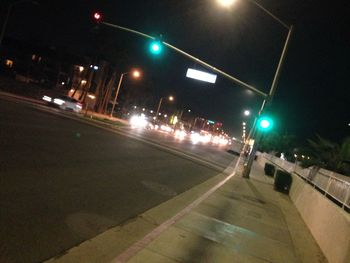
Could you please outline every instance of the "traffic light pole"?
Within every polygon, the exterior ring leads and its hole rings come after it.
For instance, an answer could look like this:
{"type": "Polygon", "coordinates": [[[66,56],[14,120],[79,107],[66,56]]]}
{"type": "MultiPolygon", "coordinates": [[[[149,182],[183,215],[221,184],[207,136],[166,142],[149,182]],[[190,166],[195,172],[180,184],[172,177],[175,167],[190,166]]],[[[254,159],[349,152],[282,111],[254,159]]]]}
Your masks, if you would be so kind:
{"type": "MultiPolygon", "coordinates": [[[[288,47],[290,43],[291,36],[293,31],[293,26],[292,26],[290,27],[289,28],[288,33],[282,52],[276,71],[271,87],[270,91],[266,100],[263,102],[259,115],[261,115],[265,109],[265,107],[270,107],[272,102],[273,97],[275,93],[280,75],[282,68],[287,52],[288,47]]],[[[253,147],[246,163],[244,167],[243,176],[243,177],[248,178],[250,177],[250,173],[253,162],[258,148],[258,144],[259,144],[263,133],[258,130],[255,124],[253,135],[254,140],[255,139],[253,147]]]]}
{"type": "MultiPolygon", "coordinates": [[[[176,47],[166,42],[161,41],[162,44],[170,48],[188,58],[222,76],[232,81],[237,84],[250,90],[264,98],[264,100],[259,116],[264,110],[265,106],[269,107],[271,105],[274,94],[276,90],[282,67],[285,59],[291,36],[293,30],[293,26],[288,26],[260,5],[257,6],[261,8],[281,24],[288,29],[288,33],[282,52],[276,71],[274,77],[273,82],[269,94],[267,94],[244,82],[203,61],[176,47]]],[[[255,142],[252,149],[251,153],[248,158],[243,174],[244,177],[249,178],[250,171],[254,160],[258,145],[261,135],[255,124],[255,130],[253,138],[255,137],[255,142]]],[[[106,22],[101,22],[101,24],[136,34],[143,37],[150,39],[155,40],[156,38],[144,33],[128,28],[106,22]]],[[[251,1],[256,4],[258,4],[254,1],[251,1]]]]}
{"type": "MultiPolygon", "coordinates": [[[[265,99],[265,98],[269,95],[265,93],[246,83],[223,71],[219,69],[190,54],[164,41],[160,41],[163,45],[192,60],[201,65],[226,78],[234,82],[234,83],[246,88],[252,91],[265,99]]],[[[124,27],[103,21],[99,23],[101,24],[121,30],[136,34],[145,38],[151,39],[153,40],[157,39],[157,38],[141,32],[125,27],[124,27]]]]}

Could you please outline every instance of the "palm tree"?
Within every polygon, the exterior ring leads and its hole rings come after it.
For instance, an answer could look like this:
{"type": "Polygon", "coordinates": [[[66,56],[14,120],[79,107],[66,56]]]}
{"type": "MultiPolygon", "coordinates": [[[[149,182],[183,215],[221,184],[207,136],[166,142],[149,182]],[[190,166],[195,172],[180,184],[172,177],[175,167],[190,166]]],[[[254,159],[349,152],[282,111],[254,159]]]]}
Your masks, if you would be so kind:
{"type": "Polygon", "coordinates": [[[307,167],[313,165],[322,168],[337,172],[350,176],[350,137],[346,138],[341,145],[330,141],[317,135],[317,141],[308,140],[310,148],[309,150],[311,157],[310,159],[306,159],[302,161],[303,166],[307,167]]]}

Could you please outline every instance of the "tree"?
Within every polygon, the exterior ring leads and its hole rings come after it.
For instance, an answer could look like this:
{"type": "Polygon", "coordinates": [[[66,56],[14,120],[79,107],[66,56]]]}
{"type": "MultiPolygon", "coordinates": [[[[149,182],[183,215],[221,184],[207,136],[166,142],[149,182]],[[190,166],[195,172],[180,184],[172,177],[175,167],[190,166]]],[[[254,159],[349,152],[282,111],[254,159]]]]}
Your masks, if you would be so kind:
{"type": "Polygon", "coordinates": [[[286,134],[281,135],[277,132],[271,132],[268,133],[263,137],[258,149],[261,151],[267,152],[271,152],[284,153],[285,157],[289,160],[292,159],[294,153],[294,149],[296,145],[296,138],[294,135],[286,134]]]}
{"type": "Polygon", "coordinates": [[[315,166],[350,176],[350,137],[346,138],[341,145],[330,141],[317,135],[317,140],[308,140],[309,144],[309,149],[307,149],[311,158],[302,160],[302,164],[304,167],[315,166]]]}

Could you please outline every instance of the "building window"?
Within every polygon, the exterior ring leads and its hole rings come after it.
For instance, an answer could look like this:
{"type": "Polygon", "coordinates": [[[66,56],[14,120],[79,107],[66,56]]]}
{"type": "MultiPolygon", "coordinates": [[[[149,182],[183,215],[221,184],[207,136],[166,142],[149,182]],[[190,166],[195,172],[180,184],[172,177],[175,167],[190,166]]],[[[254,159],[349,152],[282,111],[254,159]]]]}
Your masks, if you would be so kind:
{"type": "Polygon", "coordinates": [[[13,61],[9,59],[6,59],[5,61],[5,65],[10,68],[14,67],[13,66],[13,61]]]}

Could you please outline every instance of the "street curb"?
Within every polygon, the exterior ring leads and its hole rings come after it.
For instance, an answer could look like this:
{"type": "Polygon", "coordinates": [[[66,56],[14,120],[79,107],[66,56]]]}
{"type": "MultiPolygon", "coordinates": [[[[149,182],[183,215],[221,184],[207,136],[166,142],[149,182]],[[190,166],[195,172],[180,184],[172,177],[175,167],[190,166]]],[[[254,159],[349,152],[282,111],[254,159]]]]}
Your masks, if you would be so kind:
{"type": "Polygon", "coordinates": [[[45,102],[41,101],[42,100],[34,99],[30,98],[19,95],[14,94],[12,93],[1,91],[0,90],[0,95],[8,97],[23,100],[21,101],[25,100],[25,101],[37,104],[45,105],[45,102]]]}

